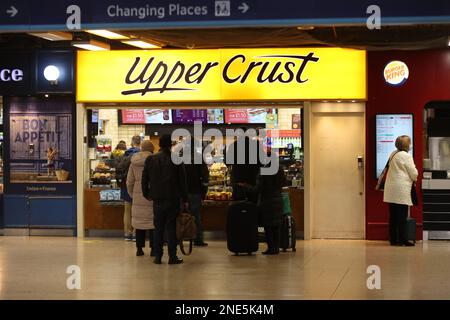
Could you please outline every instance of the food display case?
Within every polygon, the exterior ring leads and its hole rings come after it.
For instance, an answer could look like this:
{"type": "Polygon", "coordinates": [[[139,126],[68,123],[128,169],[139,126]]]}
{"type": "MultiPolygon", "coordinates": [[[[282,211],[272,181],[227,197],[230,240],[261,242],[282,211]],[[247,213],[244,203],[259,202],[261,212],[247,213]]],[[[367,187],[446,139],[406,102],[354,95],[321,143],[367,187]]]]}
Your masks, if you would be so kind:
{"type": "Polygon", "coordinates": [[[90,187],[105,188],[115,188],[117,185],[115,169],[111,165],[111,160],[107,159],[102,160],[100,159],[91,159],[90,162],[91,166],[90,171],[90,187]]]}
{"type": "Polygon", "coordinates": [[[108,136],[102,135],[100,135],[96,137],[96,155],[97,159],[102,159],[109,158],[111,157],[112,149],[112,138],[108,136]]]}
{"type": "Polygon", "coordinates": [[[208,191],[206,196],[206,200],[213,201],[230,201],[232,198],[232,189],[230,185],[230,178],[227,166],[223,163],[213,163],[209,168],[209,184],[208,191]]]}

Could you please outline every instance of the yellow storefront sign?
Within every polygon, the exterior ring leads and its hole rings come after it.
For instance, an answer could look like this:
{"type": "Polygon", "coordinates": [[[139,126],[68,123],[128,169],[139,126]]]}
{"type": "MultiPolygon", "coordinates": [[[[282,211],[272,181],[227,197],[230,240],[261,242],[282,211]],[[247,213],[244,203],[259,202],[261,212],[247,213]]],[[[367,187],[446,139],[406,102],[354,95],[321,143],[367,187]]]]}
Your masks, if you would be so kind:
{"type": "Polygon", "coordinates": [[[174,50],[78,52],[77,65],[77,101],[82,102],[165,102],[188,101],[298,100],[333,99],[366,99],[366,52],[359,50],[332,48],[271,48],[267,49],[227,49],[205,50],[174,50]]]}

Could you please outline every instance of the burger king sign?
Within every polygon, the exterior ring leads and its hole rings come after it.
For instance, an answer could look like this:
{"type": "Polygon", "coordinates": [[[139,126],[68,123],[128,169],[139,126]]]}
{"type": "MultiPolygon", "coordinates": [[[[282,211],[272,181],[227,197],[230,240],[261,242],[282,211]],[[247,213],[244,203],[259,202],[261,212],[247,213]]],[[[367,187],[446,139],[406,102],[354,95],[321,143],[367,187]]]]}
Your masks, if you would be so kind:
{"type": "Polygon", "coordinates": [[[387,83],[394,86],[400,86],[402,85],[406,82],[409,77],[409,71],[408,67],[404,62],[400,61],[390,61],[390,62],[386,64],[383,74],[384,74],[384,78],[386,82],[387,83]]]}

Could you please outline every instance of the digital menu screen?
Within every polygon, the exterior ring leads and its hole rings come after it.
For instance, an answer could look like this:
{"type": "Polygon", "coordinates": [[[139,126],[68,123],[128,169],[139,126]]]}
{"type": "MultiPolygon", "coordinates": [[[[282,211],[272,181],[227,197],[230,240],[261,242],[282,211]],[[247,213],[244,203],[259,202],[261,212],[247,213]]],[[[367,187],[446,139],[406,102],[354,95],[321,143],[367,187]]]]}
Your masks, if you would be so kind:
{"type": "Polygon", "coordinates": [[[172,115],[171,110],[167,109],[131,109],[129,110],[122,110],[122,123],[125,124],[167,124],[172,123],[172,115]]]}
{"type": "Polygon", "coordinates": [[[398,136],[407,135],[411,138],[411,148],[410,153],[413,153],[413,114],[378,114],[376,117],[376,177],[378,178],[381,174],[392,152],[396,150],[395,141],[398,136]]]}
{"type": "Polygon", "coordinates": [[[172,111],[173,124],[192,124],[196,121],[200,121],[203,123],[207,123],[207,110],[205,109],[177,109],[172,111]]]}
{"type": "Polygon", "coordinates": [[[225,109],[225,122],[227,123],[242,124],[246,123],[253,124],[262,124],[267,122],[267,118],[268,114],[274,114],[276,113],[275,109],[259,108],[252,109],[225,109]]]}
{"type": "Polygon", "coordinates": [[[176,109],[172,111],[172,118],[174,124],[192,124],[196,121],[200,121],[205,124],[219,124],[223,123],[223,109],[176,109]]]}

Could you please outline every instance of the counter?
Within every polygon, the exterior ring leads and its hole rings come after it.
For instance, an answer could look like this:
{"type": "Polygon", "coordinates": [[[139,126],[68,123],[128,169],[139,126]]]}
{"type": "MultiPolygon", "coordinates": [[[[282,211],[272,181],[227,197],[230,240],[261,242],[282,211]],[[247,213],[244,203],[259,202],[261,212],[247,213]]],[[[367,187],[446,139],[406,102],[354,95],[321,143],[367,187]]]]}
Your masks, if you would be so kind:
{"type": "Polygon", "coordinates": [[[124,208],[123,203],[117,202],[110,205],[100,202],[100,191],[105,190],[101,188],[84,189],[84,211],[85,229],[112,230],[123,230],[123,216],[124,208]]]}
{"type": "MultiPolygon", "coordinates": [[[[105,189],[97,188],[92,188],[84,190],[85,204],[85,229],[108,230],[123,230],[123,204],[107,205],[100,202],[100,191],[105,189]]],[[[201,214],[204,231],[218,231],[225,232],[226,228],[227,216],[228,207],[231,201],[217,201],[207,200],[203,202],[201,214]]],[[[296,229],[298,232],[298,236],[302,237],[304,228],[304,189],[288,188],[291,203],[292,215],[295,219],[296,223],[296,229]]]]}

